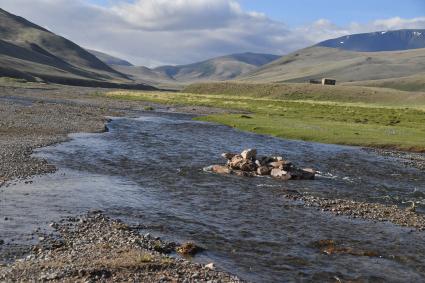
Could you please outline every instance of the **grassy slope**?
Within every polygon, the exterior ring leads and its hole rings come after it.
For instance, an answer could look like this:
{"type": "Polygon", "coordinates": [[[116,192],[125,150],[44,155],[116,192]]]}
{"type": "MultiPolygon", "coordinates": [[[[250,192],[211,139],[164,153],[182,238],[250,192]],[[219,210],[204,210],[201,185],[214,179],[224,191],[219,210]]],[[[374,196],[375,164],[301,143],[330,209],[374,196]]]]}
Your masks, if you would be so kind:
{"type": "MultiPolygon", "coordinates": [[[[118,92],[105,94],[109,97],[119,99],[140,100],[168,104],[197,105],[243,110],[252,113],[248,115],[235,114],[215,115],[198,118],[199,120],[217,122],[243,130],[285,138],[328,143],[393,148],[417,151],[425,151],[425,113],[423,109],[419,109],[385,106],[377,104],[364,104],[345,102],[320,101],[302,100],[289,100],[282,98],[265,95],[261,97],[234,95],[179,93],[155,92],[118,92]]],[[[423,97],[419,97],[420,102],[425,105],[423,97]]]]}
{"type": "Polygon", "coordinates": [[[352,82],[404,77],[425,72],[425,49],[419,49],[403,51],[379,52],[358,52],[346,51],[334,48],[318,47],[316,46],[303,49],[283,57],[250,73],[242,76],[238,79],[250,82],[261,82],[265,83],[276,82],[306,82],[310,79],[316,79],[326,77],[331,77],[336,78],[338,82],[352,82]]]}
{"type": "Polygon", "coordinates": [[[363,104],[381,106],[395,106],[420,107],[425,105],[425,92],[411,92],[388,89],[370,87],[348,86],[327,86],[308,84],[295,83],[277,84],[252,84],[237,82],[223,82],[221,83],[205,83],[193,84],[185,88],[183,91],[188,93],[207,94],[221,94],[227,96],[231,96],[285,100],[301,100],[326,101],[363,104]]]}
{"type": "Polygon", "coordinates": [[[359,85],[375,87],[391,88],[394,89],[406,91],[418,91],[425,92],[425,72],[420,74],[404,77],[387,79],[377,80],[363,81],[357,82],[347,83],[344,85],[359,85]]]}

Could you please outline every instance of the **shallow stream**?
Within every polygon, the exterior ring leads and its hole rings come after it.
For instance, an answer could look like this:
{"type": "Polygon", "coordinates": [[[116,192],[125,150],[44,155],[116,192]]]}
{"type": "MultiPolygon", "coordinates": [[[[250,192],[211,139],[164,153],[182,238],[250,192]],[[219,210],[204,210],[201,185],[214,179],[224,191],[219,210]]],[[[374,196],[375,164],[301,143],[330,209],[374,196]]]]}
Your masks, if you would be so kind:
{"type": "MultiPolygon", "coordinates": [[[[132,224],[143,224],[142,234],[148,232],[172,241],[194,241],[206,248],[195,260],[206,263],[213,261],[221,268],[248,280],[259,282],[284,282],[303,279],[317,281],[331,281],[353,279],[416,282],[425,280],[425,233],[387,223],[377,223],[334,216],[283,198],[284,190],[295,190],[319,196],[350,199],[401,205],[410,200],[421,202],[425,199],[425,174],[413,168],[404,168],[395,158],[385,158],[358,148],[285,140],[243,132],[215,124],[192,121],[190,115],[176,114],[150,113],[136,119],[124,118],[114,119],[108,126],[109,132],[101,134],[74,134],[71,141],[42,149],[36,154],[47,159],[61,169],[57,173],[33,178],[31,184],[18,183],[0,191],[0,239],[15,243],[33,241],[33,230],[65,216],[85,213],[91,209],[101,209],[111,216],[120,218],[132,224]],[[298,165],[317,169],[323,174],[314,181],[299,181],[281,182],[267,178],[243,178],[232,176],[221,176],[203,172],[202,167],[225,162],[219,155],[223,152],[239,152],[245,148],[257,148],[263,155],[283,155],[298,165]],[[344,254],[325,255],[313,243],[325,239],[332,239],[352,248],[378,252],[379,258],[344,254]]],[[[423,213],[423,206],[419,205],[418,212],[423,213]]]]}

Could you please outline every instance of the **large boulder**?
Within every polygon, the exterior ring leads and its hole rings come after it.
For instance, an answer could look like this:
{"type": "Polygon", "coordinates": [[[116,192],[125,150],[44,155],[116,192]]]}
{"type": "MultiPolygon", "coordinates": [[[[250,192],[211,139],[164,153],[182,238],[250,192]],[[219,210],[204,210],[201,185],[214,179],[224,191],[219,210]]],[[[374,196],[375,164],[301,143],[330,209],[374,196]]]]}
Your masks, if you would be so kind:
{"type": "Polygon", "coordinates": [[[241,154],[241,156],[245,159],[251,160],[255,159],[257,154],[257,150],[255,149],[248,149],[244,150],[241,154]]]}

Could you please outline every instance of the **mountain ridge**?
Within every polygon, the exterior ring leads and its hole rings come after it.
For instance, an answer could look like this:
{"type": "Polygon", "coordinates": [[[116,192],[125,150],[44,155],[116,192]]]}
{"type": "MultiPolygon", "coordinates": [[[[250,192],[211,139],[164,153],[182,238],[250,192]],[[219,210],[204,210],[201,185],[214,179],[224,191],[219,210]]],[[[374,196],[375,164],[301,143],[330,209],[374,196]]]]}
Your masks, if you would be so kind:
{"type": "Polygon", "coordinates": [[[151,89],[151,87],[139,84],[135,84],[128,76],[117,71],[75,43],[19,16],[10,13],[0,8],[0,76],[8,76],[18,78],[22,78],[29,81],[42,81],[74,85],[91,86],[151,89]]]}
{"type": "Polygon", "coordinates": [[[343,49],[344,50],[363,52],[369,52],[392,51],[416,49],[421,48],[425,48],[425,29],[403,29],[399,30],[381,31],[367,33],[354,34],[326,40],[315,45],[318,46],[343,49]]]}

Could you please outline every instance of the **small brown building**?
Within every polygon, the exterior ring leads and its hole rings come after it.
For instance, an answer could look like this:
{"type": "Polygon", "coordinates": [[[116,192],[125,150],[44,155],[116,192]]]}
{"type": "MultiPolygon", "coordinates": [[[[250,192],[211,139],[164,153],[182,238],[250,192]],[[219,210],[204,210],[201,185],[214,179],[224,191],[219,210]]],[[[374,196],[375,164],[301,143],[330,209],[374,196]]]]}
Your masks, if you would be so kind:
{"type": "Polygon", "coordinates": [[[336,80],[334,79],[327,78],[323,78],[322,81],[322,85],[336,85],[336,80]]]}

